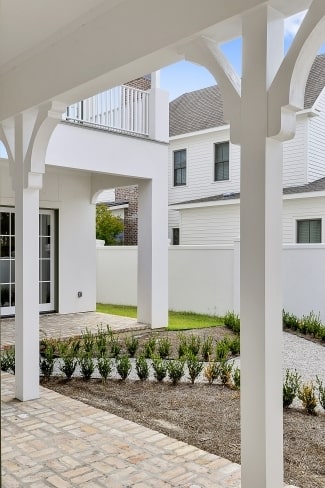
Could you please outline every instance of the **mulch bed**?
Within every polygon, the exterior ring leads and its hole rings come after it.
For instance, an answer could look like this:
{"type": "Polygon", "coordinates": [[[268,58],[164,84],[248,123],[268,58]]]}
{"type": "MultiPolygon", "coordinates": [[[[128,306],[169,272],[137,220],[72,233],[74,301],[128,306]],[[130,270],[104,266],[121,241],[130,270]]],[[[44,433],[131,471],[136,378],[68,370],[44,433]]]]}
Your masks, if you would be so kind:
{"type": "MultiPolygon", "coordinates": [[[[67,381],[61,378],[53,378],[48,382],[42,382],[44,386],[93,406],[107,411],[198,447],[209,452],[226,458],[234,462],[240,463],[240,393],[217,384],[211,385],[182,383],[173,387],[169,382],[159,383],[152,381],[142,382],[138,381],[109,379],[105,385],[100,380],[94,379],[87,381],[77,378],[67,381]]],[[[284,411],[284,467],[286,483],[295,485],[301,488],[325,488],[325,415],[311,416],[298,409],[290,408],[284,411]]],[[[231,335],[227,329],[217,327],[186,332],[187,334],[196,333],[204,337],[210,335],[219,340],[226,334],[231,335]]],[[[173,342],[176,349],[177,333],[168,332],[168,336],[173,342]]],[[[145,332],[140,340],[144,340],[149,332],[145,332]]],[[[155,333],[163,336],[167,332],[155,333]]]]}

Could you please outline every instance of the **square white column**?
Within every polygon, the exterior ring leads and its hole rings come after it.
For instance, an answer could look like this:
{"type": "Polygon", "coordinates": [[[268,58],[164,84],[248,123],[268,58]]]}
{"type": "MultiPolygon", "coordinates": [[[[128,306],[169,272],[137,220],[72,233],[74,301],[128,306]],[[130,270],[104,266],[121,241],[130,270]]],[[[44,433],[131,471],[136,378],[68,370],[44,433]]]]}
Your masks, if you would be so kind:
{"type": "Polygon", "coordinates": [[[152,328],[159,328],[168,326],[168,226],[167,183],[163,176],[162,180],[157,177],[155,180],[148,180],[139,184],[138,217],[138,321],[143,323],[150,324],[152,328]]]}
{"type": "Polygon", "coordinates": [[[281,272],[282,248],[282,143],[267,137],[268,103],[268,89],[282,59],[283,21],[275,11],[265,5],[247,14],[243,22],[243,68],[241,114],[241,191],[240,214],[241,237],[240,246],[240,305],[241,327],[241,438],[242,488],[283,488],[283,420],[282,397],[282,276],[281,272]]]}

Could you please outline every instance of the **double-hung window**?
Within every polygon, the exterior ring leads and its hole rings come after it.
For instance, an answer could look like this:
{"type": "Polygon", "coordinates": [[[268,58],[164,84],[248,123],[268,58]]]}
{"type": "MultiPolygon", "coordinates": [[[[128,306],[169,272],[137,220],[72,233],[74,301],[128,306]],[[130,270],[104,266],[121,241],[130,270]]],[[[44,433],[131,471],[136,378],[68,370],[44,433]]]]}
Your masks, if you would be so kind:
{"type": "Polygon", "coordinates": [[[305,220],[297,220],[297,243],[321,243],[321,219],[307,219],[305,220]]]}
{"type": "Polygon", "coordinates": [[[174,178],[174,186],[179,186],[186,185],[186,149],[184,149],[180,150],[174,151],[173,156],[174,178]]]}
{"type": "Polygon", "coordinates": [[[215,144],[215,151],[214,172],[214,181],[220,181],[229,180],[229,142],[224,142],[215,144]]]}

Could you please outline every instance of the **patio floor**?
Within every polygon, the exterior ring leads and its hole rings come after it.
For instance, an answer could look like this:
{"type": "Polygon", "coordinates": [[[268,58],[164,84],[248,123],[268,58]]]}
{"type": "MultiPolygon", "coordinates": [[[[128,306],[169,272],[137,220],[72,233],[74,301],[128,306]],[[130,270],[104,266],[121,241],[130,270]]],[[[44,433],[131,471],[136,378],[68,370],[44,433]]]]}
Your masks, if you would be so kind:
{"type": "MultiPolygon", "coordinates": [[[[194,488],[240,488],[240,466],[227,460],[142,426],[41,387],[39,399],[25,402],[14,399],[14,376],[7,373],[1,373],[2,425],[1,459],[2,463],[1,487],[6,488],[18,488],[28,486],[35,488],[51,487],[62,488],[69,488],[77,485],[81,488],[120,488],[124,487],[145,488],[167,488],[171,487],[194,488]]],[[[98,324],[109,324],[113,330],[132,330],[145,327],[133,320],[96,313],[81,314],[42,316],[40,328],[46,328],[46,336],[63,337],[70,335],[79,335],[85,327],[96,330],[98,324]]],[[[2,344],[14,343],[14,319],[1,320],[1,338],[2,344]]]]}

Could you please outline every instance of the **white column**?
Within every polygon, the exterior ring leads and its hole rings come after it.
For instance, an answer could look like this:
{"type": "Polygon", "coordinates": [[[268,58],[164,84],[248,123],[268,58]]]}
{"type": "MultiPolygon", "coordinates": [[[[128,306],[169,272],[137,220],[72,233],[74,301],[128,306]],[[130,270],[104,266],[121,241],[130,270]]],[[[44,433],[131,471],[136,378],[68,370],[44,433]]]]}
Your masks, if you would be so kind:
{"type": "Polygon", "coordinates": [[[243,20],[243,66],[241,116],[241,188],[240,223],[241,227],[240,274],[241,354],[241,398],[242,488],[281,488],[283,483],[282,396],[282,331],[281,320],[282,298],[281,261],[282,227],[282,143],[267,138],[268,89],[282,59],[283,41],[283,22],[278,13],[265,5],[247,14],[243,20]]]}
{"type": "Polygon", "coordinates": [[[152,87],[149,92],[150,93],[149,102],[149,137],[152,139],[165,142],[169,142],[169,96],[167,92],[159,88],[159,81],[157,83],[158,71],[153,79],[153,83],[152,87]]]}
{"type": "Polygon", "coordinates": [[[157,178],[143,182],[139,186],[138,213],[138,321],[142,323],[150,324],[152,328],[166,327],[168,323],[168,222],[167,189],[167,178],[157,178]]]}
{"type": "Polygon", "coordinates": [[[24,161],[24,140],[23,133],[24,129],[22,116],[17,116],[15,123],[15,154],[14,177],[15,199],[15,292],[15,307],[16,313],[15,324],[16,392],[15,397],[22,401],[34,399],[39,397],[39,190],[42,180],[42,175],[26,172],[26,161],[24,161]]]}

